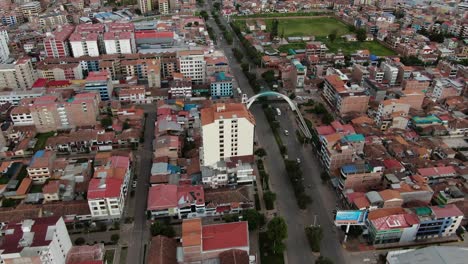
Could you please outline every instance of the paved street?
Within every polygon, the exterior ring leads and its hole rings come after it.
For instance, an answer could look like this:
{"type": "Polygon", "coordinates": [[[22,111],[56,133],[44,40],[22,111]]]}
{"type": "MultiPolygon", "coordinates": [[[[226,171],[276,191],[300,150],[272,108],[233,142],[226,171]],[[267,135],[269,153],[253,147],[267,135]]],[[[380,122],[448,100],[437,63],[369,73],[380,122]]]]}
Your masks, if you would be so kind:
{"type": "Polygon", "coordinates": [[[137,186],[135,190],[134,205],[134,227],[131,240],[130,240],[127,258],[127,263],[145,263],[144,256],[144,249],[149,237],[149,231],[147,226],[146,208],[150,173],[152,161],[152,144],[154,132],[154,124],[156,117],[155,109],[152,109],[148,114],[145,125],[144,143],[143,147],[138,150],[137,154],[139,161],[139,170],[137,186]]]}
{"type": "MultiPolygon", "coordinates": [[[[278,147],[262,109],[259,105],[254,105],[251,110],[256,119],[256,132],[259,143],[269,153],[265,158],[265,164],[270,174],[270,181],[272,185],[272,189],[277,195],[277,205],[279,212],[285,219],[288,225],[288,238],[286,242],[288,263],[313,263],[316,257],[311,253],[303,228],[308,225],[313,224],[314,220],[324,228],[324,239],[322,243],[322,254],[329,257],[336,263],[345,263],[344,250],[339,242],[338,233],[333,225],[331,212],[335,207],[335,195],[329,187],[321,184],[319,165],[313,156],[311,146],[303,148],[296,139],[293,127],[295,127],[294,116],[284,115],[281,123],[291,131],[290,136],[284,140],[291,158],[301,157],[306,185],[312,184],[313,189],[307,190],[314,202],[307,211],[300,210],[297,206],[292,187],[286,175],[285,167],[278,147]]],[[[239,65],[232,54],[231,46],[227,45],[224,40],[218,41],[217,47],[223,50],[228,58],[233,74],[236,78],[242,91],[252,97],[253,92],[239,65]]],[[[214,30],[217,36],[223,36],[212,18],[207,22],[214,30]]],[[[238,41],[235,37],[233,46],[238,46],[238,41]]],[[[208,6],[212,6],[211,1],[207,1],[208,6]]]]}

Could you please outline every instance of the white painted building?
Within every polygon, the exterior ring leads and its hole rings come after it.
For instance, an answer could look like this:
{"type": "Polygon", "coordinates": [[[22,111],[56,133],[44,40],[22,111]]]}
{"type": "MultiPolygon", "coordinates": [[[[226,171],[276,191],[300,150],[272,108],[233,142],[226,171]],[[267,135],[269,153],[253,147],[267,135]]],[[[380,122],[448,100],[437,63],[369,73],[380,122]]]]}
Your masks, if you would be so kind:
{"type": "Polygon", "coordinates": [[[179,81],[178,80],[170,82],[169,86],[170,88],[169,93],[172,99],[173,98],[188,98],[192,97],[192,83],[189,81],[179,81]]]}
{"type": "Polygon", "coordinates": [[[23,57],[15,61],[9,62],[4,64],[0,64],[0,88],[11,88],[17,90],[25,90],[31,88],[34,83],[37,79],[37,75],[32,65],[31,59],[27,57],[23,57]]]}
{"type": "Polygon", "coordinates": [[[241,184],[251,184],[255,181],[255,177],[252,165],[248,163],[243,163],[240,161],[237,163],[221,161],[217,163],[216,168],[206,167],[201,167],[202,181],[204,186],[211,188],[217,188],[225,186],[233,186],[241,184]]]}
{"type": "Polygon", "coordinates": [[[124,209],[125,199],[127,193],[129,180],[131,174],[130,165],[130,161],[128,157],[120,156],[113,156],[108,159],[106,164],[95,168],[94,175],[90,181],[87,194],[88,204],[91,212],[92,218],[96,220],[113,219],[120,219],[124,209]]]}
{"type": "Polygon", "coordinates": [[[161,15],[169,14],[169,0],[158,0],[159,11],[161,15]]]}
{"type": "Polygon", "coordinates": [[[29,108],[25,106],[17,106],[11,111],[10,115],[11,119],[13,122],[14,126],[27,126],[34,125],[34,120],[31,112],[29,108]]]}
{"type": "Polygon", "coordinates": [[[105,32],[104,35],[104,42],[106,54],[131,54],[136,53],[136,48],[134,36],[133,32],[105,32]]]}
{"type": "Polygon", "coordinates": [[[21,100],[25,98],[36,98],[41,96],[45,94],[45,89],[31,89],[33,90],[29,90],[21,91],[22,90],[16,91],[10,91],[0,92],[0,104],[9,103],[13,105],[14,106],[18,105],[20,101],[21,100]]]}
{"type": "Polygon", "coordinates": [[[204,57],[203,51],[199,50],[190,50],[186,51],[180,51],[176,54],[179,60],[179,71],[183,74],[185,78],[191,78],[192,82],[195,83],[200,84],[205,82],[206,63],[204,57]]]}
{"type": "Polygon", "coordinates": [[[248,110],[244,104],[236,103],[230,103],[228,104],[215,104],[210,107],[201,110],[202,128],[202,134],[203,144],[201,152],[201,165],[215,167],[217,163],[228,158],[253,156],[253,148],[255,121],[253,116],[248,110]]]}
{"type": "Polygon", "coordinates": [[[394,66],[389,64],[389,63],[384,62],[383,61],[382,66],[384,73],[383,79],[387,81],[388,81],[389,85],[394,86],[392,85],[396,85],[396,83],[398,75],[398,68],[394,66]]]}
{"type": "Polygon", "coordinates": [[[69,39],[71,46],[73,55],[75,58],[83,56],[87,56],[96,57],[100,55],[98,41],[98,34],[96,33],[90,33],[86,35],[82,35],[78,33],[75,32],[75,33],[71,35],[69,39]]]}
{"type": "Polygon", "coordinates": [[[0,247],[0,263],[29,263],[52,264],[65,264],[67,255],[72,247],[72,244],[63,217],[47,217],[32,219],[25,219],[20,222],[14,223],[8,223],[2,230],[4,239],[8,243],[3,243],[0,247]]]}
{"type": "Polygon", "coordinates": [[[9,39],[9,38],[8,34],[6,30],[0,30],[0,63],[4,63],[8,60],[10,53],[8,45],[9,39]]]}

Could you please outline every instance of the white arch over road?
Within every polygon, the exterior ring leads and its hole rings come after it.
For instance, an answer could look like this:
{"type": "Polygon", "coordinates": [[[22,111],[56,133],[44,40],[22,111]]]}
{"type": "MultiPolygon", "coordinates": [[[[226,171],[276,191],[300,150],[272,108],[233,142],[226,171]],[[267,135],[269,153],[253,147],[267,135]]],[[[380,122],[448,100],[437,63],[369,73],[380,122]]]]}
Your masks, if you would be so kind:
{"type": "Polygon", "coordinates": [[[283,94],[277,92],[271,91],[267,91],[260,93],[253,96],[246,101],[247,106],[248,110],[255,101],[257,99],[261,97],[271,96],[280,97],[286,101],[288,101],[287,102],[293,111],[297,111],[297,107],[295,102],[293,101],[287,96],[283,94]]]}
{"type": "Polygon", "coordinates": [[[250,98],[246,99],[247,97],[244,93],[243,97],[245,105],[246,103],[248,110],[251,106],[258,98],[263,97],[273,96],[282,98],[283,99],[288,103],[292,111],[296,113],[300,122],[299,121],[299,126],[304,135],[308,138],[312,138],[312,135],[302,115],[295,102],[285,95],[277,92],[271,91],[266,91],[255,95],[250,98]]]}

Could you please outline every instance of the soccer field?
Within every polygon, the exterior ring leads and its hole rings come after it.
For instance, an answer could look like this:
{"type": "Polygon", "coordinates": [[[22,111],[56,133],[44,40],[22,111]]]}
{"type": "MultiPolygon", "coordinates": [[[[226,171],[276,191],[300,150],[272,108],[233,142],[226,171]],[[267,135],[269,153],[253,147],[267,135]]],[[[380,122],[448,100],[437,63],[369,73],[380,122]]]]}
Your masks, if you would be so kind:
{"type": "MultiPolygon", "coordinates": [[[[297,36],[308,36],[312,35],[317,37],[328,36],[331,32],[336,31],[338,36],[340,36],[349,33],[348,26],[341,22],[333,18],[325,17],[310,17],[312,18],[283,19],[279,19],[278,33],[280,34],[284,32],[284,37],[297,36]]],[[[266,20],[267,26],[269,30],[271,27],[272,20],[266,20]]]]}

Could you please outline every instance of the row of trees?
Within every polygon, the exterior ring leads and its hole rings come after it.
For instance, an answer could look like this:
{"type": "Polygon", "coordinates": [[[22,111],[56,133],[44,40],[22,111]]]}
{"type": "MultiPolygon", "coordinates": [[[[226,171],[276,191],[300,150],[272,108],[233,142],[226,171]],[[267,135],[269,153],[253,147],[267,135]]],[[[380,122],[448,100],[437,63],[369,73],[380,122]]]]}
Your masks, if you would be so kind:
{"type": "Polygon", "coordinates": [[[217,13],[217,12],[212,11],[212,15],[216,23],[222,32],[224,37],[229,45],[232,45],[233,41],[233,37],[231,32],[222,24],[217,13]]]}
{"type": "Polygon", "coordinates": [[[303,182],[303,173],[300,166],[299,165],[296,161],[289,160],[285,160],[285,164],[286,170],[294,191],[297,203],[300,209],[306,209],[308,204],[312,203],[312,199],[305,193],[305,188],[303,182]]]}
{"type": "Polygon", "coordinates": [[[261,55],[249,41],[243,36],[241,31],[240,29],[235,23],[231,22],[230,25],[234,32],[238,37],[247,55],[255,65],[260,66],[261,64],[261,55]]]}
{"type": "Polygon", "coordinates": [[[241,50],[240,50],[236,48],[232,48],[232,51],[234,56],[238,62],[242,62],[242,60],[244,56],[241,50]]]}

